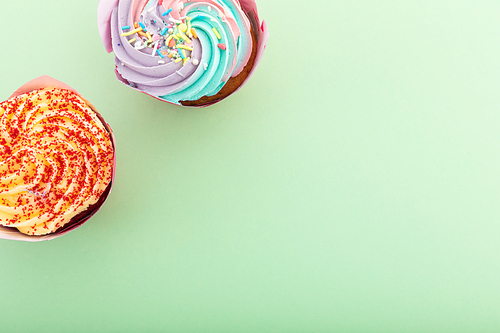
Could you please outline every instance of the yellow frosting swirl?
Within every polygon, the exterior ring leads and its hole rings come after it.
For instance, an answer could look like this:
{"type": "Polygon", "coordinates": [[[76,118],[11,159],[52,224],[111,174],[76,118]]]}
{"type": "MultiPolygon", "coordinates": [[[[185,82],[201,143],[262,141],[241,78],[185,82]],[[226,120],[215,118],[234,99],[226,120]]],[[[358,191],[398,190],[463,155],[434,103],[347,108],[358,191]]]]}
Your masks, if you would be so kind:
{"type": "Polygon", "coordinates": [[[42,235],[50,233],[65,225],[75,216],[97,202],[111,181],[114,164],[114,151],[109,133],[97,115],[81,97],[69,90],[52,88],[35,90],[0,103],[0,226],[16,227],[20,232],[31,235],[42,235]]]}

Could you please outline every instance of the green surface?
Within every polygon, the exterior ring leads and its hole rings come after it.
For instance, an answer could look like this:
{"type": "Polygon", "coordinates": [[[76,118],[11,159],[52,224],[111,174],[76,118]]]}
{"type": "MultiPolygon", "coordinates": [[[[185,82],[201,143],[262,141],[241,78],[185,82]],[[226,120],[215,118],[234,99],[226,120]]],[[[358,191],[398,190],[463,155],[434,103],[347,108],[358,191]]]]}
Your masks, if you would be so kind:
{"type": "Polygon", "coordinates": [[[259,0],[259,15],[268,21],[271,36],[263,61],[251,81],[240,92],[215,106],[201,110],[185,109],[165,104],[118,83],[113,72],[113,56],[104,52],[96,27],[96,1],[30,0],[2,2],[1,99],[29,80],[45,73],[73,86],[96,106],[112,127],[118,141],[116,186],[100,212],[80,229],[53,241],[36,244],[0,240],[0,331],[9,332],[500,332],[500,156],[500,3],[496,1],[333,1],[259,0]]]}

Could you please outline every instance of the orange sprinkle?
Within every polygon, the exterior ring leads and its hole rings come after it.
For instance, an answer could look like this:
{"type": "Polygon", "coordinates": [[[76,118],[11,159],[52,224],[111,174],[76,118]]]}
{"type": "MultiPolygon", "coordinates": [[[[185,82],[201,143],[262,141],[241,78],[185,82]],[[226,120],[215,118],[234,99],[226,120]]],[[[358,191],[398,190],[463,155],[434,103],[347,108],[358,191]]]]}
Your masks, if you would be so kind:
{"type": "Polygon", "coordinates": [[[198,36],[197,35],[194,27],[192,27],[191,30],[191,32],[194,38],[198,38],[198,36]]]}

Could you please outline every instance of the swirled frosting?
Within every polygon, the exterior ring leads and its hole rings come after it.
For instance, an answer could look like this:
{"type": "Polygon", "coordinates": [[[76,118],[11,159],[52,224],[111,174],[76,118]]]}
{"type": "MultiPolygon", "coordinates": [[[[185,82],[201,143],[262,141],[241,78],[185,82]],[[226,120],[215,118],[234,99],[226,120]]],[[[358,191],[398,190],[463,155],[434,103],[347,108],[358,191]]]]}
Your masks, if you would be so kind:
{"type": "Polygon", "coordinates": [[[20,232],[31,235],[42,235],[50,233],[65,225],[75,216],[97,202],[111,181],[113,164],[114,152],[109,133],[97,115],[80,96],[69,90],[52,88],[31,91],[0,103],[0,226],[16,227],[20,232]]]}
{"type": "Polygon", "coordinates": [[[253,43],[251,23],[243,11],[238,0],[119,0],[111,15],[111,36],[116,68],[121,80],[135,88],[163,100],[179,105],[183,101],[195,101],[204,96],[212,96],[218,93],[230,78],[238,76],[244,69],[252,54],[253,43]]]}

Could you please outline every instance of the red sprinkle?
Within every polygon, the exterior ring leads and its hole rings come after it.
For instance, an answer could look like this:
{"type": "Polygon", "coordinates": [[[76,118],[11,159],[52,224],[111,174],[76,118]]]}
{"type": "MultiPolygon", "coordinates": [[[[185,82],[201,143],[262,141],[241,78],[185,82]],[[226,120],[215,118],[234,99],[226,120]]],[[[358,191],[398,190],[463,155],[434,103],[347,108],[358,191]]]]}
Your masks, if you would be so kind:
{"type": "Polygon", "coordinates": [[[226,50],[226,45],[222,43],[219,43],[218,46],[220,49],[225,50],[226,50]]]}

